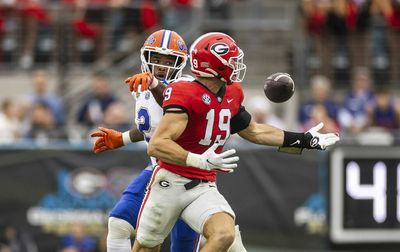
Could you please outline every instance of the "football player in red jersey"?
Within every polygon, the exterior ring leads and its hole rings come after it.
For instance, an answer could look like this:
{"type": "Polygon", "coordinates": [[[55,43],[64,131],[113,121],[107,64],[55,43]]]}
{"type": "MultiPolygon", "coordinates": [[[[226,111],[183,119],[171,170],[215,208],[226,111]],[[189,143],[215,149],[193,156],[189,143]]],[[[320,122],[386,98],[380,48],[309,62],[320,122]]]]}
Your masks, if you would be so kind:
{"type": "MultiPolygon", "coordinates": [[[[112,252],[122,252],[131,251],[131,236],[135,231],[137,219],[142,201],[144,197],[146,186],[150,180],[153,168],[156,164],[155,158],[150,158],[151,160],[147,167],[127,186],[119,200],[110,213],[108,222],[107,251],[112,252]]],[[[148,143],[163,114],[163,111],[159,104],[158,98],[161,98],[161,105],[163,99],[162,94],[153,91],[151,86],[145,88],[143,84],[141,91],[136,89],[134,95],[136,102],[135,115],[137,126],[138,127],[125,132],[120,132],[112,129],[104,128],[100,128],[91,135],[97,139],[93,147],[94,153],[99,153],[118,148],[131,143],[145,140],[148,143]]],[[[145,41],[141,50],[142,71],[154,74],[156,80],[161,82],[166,85],[182,77],[181,73],[187,62],[187,47],[180,35],[173,31],[167,30],[160,30],[151,34],[145,41]]],[[[175,225],[171,232],[171,243],[170,252],[176,252],[194,251],[197,248],[199,235],[195,232],[185,223],[179,219],[175,225]]],[[[165,85],[159,85],[160,88],[165,85]]],[[[126,80],[129,82],[130,78],[126,80]]]]}
{"type": "MultiPolygon", "coordinates": [[[[228,251],[235,239],[235,214],[225,199],[219,192],[215,183],[217,171],[232,172],[237,166],[238,157],[234,156],[235,150],[222,151],[223,146],[230,135],[237,133],[243,138],[258,144],[292,148],[324,149],[340,139],[335,133],[322,134],[318,132],[324,125],[319,124],[305,133],[288,132],[265,124],[259,124],[251,120],[251,116],[242,105],[244,96],[240,84],[244,76],[246,67],[243,63],[243,52],[232,38],[222,33],[208,33],[196,39],[190,50],[191,69],[196,76],[195,81],[178,81],[168,86],[164,91],[164,115],[155,133],[149,143],[148,154],[155,157],[159,160],[148,186],[146,195],[140,210],[137,227],[137,235],[133,251],[159,251],[160,245],[168,234],[177,218],[181,216],[195,231],[204,235],[207,241],[201,251],[228,251]]],[[[154,79],[149,73],[146,78],[138,76],[142,83],[153,83],[154,79]]]]}

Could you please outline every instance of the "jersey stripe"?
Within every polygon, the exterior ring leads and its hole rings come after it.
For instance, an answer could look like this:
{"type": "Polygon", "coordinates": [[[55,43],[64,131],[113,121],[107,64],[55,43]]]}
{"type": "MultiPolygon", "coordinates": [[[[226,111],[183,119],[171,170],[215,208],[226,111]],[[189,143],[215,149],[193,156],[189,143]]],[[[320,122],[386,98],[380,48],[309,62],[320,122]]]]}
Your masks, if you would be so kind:
{"type": "Polygon", "coordinates": [[[136,227],[136,232],[138,232],[139,228],[140,219],[142,214],[142,212],[147,201],[149,197],[151,190],[151,186],[153,185],[155,178],[157,174],[161,168],[160,166],[157,166],[154,170],[149,183],[147,186],[147,191],[145,195],[144,199],[140,208],[137,220],[136,227]]]}
{"type": "Polygon", "coordinates": [[[163,43],[165,35],[165,30],[162,34],[161,42],[160,47],[163,47],[163,43]]]}
{"type": "Polygon", "coordinates": [[[168,48],[169,48],[171,39],[172,37],[172,33],[173,32],[169,31],[170,33],[168,38],[167,47],[168,48]]]}
{"type": "Polygon", "coordinates": [[[169,44],[172,34],[173,33],[169,30],[165,30],[163,34],[161,47],[166,48],[168,48],[169,44]]]}

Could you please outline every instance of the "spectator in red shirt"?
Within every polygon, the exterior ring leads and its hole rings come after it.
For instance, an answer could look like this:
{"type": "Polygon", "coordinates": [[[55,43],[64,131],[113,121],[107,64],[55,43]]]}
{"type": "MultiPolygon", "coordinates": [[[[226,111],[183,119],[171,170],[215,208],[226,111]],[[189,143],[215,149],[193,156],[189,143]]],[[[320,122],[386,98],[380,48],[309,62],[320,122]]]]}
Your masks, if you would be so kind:
{"type": "Polygon", "coordinates": [[[34,62],[34,49],[38,39],[39,33],[41,26],[46,26],[50,25],[51,20],[47,10],[45,9],[45,5],[44,1],[39,1],[28,0],[24,1],[21,1],[21,7],[22,23],[21,27],[23,28],[22,33],[22,40],[23,38],[20,62],[20,66],[25,69],[31,68],[34,62]]]}

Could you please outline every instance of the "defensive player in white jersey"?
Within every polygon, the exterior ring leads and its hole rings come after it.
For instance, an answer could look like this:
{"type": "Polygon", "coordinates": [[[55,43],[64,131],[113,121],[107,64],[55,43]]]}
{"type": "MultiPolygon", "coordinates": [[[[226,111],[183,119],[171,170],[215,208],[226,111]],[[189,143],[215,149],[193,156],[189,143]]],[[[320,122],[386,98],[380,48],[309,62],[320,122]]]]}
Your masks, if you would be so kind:
{"type": "MultiPolygon", "coordinates": [[[[149,181],[154,167],[156,163],[155,159],[151,157],[151,161],[147,167],[128,185],[119,201],[112,210],[109,217],[107,243],[107,251],[112,252],[127,252],[131,251],[131,243],[130,238],[136,227],[137,219],[139,211],[144,195],[145,188],[149,181]]],[[[185,67],[187,59],[187,48],[183,39],[175,32],[167,30],[161,30],[155,32],[149,36],[141,50],[142,71],[146,72],[150,72],[161,82],[167,84],[181,77],[182,69],[185,67]]],[[[144,85],[142,90],[132,93],[136,98],[136,119],[137,128],[131,130],[123,133],[110,129],[100,127],[98,131],[94,132],[91,137],[98,137],[94,145],[94,152],[99,153],[109,150],[118,148],[127,144],[144,140],[148,143],[163,114],[163,110],[158,104],[153,96],[151,91],[145,90],[144,85]]],[[[171,252],[178,252],[195,251],[197,246],[198,234],[194,231],[181,220],[178,220],[175,225],[171,234],[171,252]]],[[[162,98],[162,93],[154,89],[153,91],[158,99],[162,98]]],[[[134,80],[128,78],[126,82],[129,83],[134,80]]]]}
{"type": "MultiPolygon", "coordinates": [[[[154,171],[139,213],[136,238],[133,251],[159,251],[161,244],[172,228],[176,220],[181,217],[196,231],[202,234],[208,239],[201,252],[217,252],[228,251],[235,239],[235,215],[229,204],[219,192],[215,183],[217,171],[231,172],[237,165],[238,157],[233,155],[235,150],[223,151],[223,147],[230,134],[238,133],[242,138],[257,144],[287,147],[314,149],[324,149],[338,141],[340,137],[333,133],[322,134],[317,132],[323,127],[322,123],[303,133],[289,132],[264,124],[259,124],[252,120],[250,115],[242,105],[244,96],[240,83],[243,79],[246,68],[243,62],[243,52],[231,37],[222,33],[208,33],[198,38],[191,47],[190,54],[192,72],[196,75],[195,81],[175,81],[164,90],[164,114],[148,146],[148,154],[158,159],[158,165],[154,171]]],[[[146,74],[150,77],[144,82],[153,85],[154,79],[150,73],[146,74]]]]}

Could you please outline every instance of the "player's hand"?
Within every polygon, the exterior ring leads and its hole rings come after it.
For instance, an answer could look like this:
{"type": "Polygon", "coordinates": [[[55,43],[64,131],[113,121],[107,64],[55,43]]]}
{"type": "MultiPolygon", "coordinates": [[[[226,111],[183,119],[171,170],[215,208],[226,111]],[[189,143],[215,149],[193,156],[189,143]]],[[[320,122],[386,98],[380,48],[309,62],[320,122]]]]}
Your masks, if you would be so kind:
{"type": "Polygon", "coordinates": [[[98,138],[95,143],[94,142],[93,149],[94,153],[100,153],[109,150],[115,149],[120,147],[124,145],[123,140],[122,133],[118,131],[111,129],[100,127],[99,126],[98,130],[91,134],[92,138],[98,137],[98,138]]]}
{"type": "Polygon", "coordinates": [[[141,92],[146,91],[146,90],[155,88],[158,84],[158,80],[154,77],[154,75],[148,72],[144,72],[146,73],[142,73],[134,75],[126,79],[125,82],[128,85],[131,92],[136,92],[139,90],[139,86],[140,86],[140,90],[141,92]]]}
{"type": "Polygon", "coordinates": [[[318,149],[323,150],[327,149],[325,148],[334,144],[338,141],[340,140],[339,135],[336,133],[330,133],[322,134],[324,133],[319,133],[319,130],[323,128],[324,124],[322,122],[312,128],[305,133],[305,140],[306,148],[309,149],[318,149]]]}
{"type": "Polygon", "coordinates": [[[237,166],[236,162],[239,160],[239,156],[231,156],[236,153],[236,149],[231,149],[223,152],[219,154],[215,153],[215,150],[219,147],[219,143],[214,143],[209,149],[202,154],[196,154],[189,152],[186,162],[187,165],[195,167],[206,170],[213,170],[213,169],[221,171],[230,173],[234,171],[237,166]]]}

